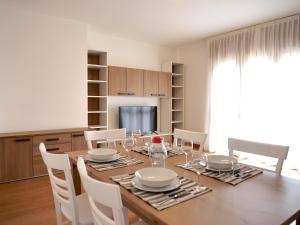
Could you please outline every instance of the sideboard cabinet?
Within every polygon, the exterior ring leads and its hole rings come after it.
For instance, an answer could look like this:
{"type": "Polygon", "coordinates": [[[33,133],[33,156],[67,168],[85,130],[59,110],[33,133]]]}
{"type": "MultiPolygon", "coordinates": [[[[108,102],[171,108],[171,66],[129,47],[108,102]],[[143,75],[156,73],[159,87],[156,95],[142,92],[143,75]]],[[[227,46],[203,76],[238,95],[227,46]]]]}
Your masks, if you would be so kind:
{"type": "Polygon", "coordinates": [[[0,183],[10,181],[24,179],[48,174],[47,170],[39,151],[39,145],[42,141],[44,143],[48,152],[59,154],[62,153],[72,151],[87,149],[86,143],[84,137],[84,130],[89,130],[86,128],[77,128],[73,129],[66,129],[42,131],[21,132],[15,133],[4,133],[0,134],[0,183]]]}

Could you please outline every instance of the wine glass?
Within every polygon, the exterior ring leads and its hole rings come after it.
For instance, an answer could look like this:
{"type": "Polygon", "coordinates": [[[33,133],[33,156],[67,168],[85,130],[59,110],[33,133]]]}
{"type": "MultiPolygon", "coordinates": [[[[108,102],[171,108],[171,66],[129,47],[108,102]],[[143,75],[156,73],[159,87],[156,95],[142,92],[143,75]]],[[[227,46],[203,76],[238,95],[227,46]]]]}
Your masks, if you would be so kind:
{"type": "Polygon", "coordinates": [[[114,139],[107,139],[106,142],[107,148],[114,149],[116,149],[116,140],[114,139]]]}
{"type": "Polygon", "coordinates": [[[127,138],[122,140],[122,145],[126,152],[127,152],[128,156],[130,156],[130,153],[133,148],[135,145],[135,139],[133,137],[129,137],[127,138]]]}
{"type": "Polygon", "coordinates": [[[191,160],[188,160],[188,159],[192,154],[193,146],[193,142],[190,140],[183,139],[182,141],[181,139],[181,149],[185,155],[186,160],[185,167],[188,168],[191,166],[191,160]]]}

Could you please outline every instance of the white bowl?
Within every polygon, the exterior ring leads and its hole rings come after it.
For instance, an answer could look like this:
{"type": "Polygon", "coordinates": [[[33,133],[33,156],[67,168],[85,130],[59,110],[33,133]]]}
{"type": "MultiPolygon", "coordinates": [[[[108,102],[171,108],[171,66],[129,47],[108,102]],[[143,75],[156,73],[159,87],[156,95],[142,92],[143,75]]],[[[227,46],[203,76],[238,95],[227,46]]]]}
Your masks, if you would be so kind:
{"type": "Polygon", "coordinates": [[[212,169],[228,170],[232,169],[233,164],[236,164],[237,162],[237,160],[228,156],[224,155],[208,155],[207,158],[207,166],[212,169]]]}
{"type": "Polygon", "coordinates": [[[99,160],[107,160],[113,157],[117,152],[117,150],[113,149],[103,148],[99,148],[97,149],[89,150],[88,153],[89,156],[94,159],[99,160]]]}
{"type": "Polygon", "coordinates": [[[135,172],[135,175],[143,185],[150,187],[163,187],[171,184],[172,181],[177,177],[177,173],[172,170],[164,168],[147,167],[149,168],[144,168],[139,170],[135,172]]]}

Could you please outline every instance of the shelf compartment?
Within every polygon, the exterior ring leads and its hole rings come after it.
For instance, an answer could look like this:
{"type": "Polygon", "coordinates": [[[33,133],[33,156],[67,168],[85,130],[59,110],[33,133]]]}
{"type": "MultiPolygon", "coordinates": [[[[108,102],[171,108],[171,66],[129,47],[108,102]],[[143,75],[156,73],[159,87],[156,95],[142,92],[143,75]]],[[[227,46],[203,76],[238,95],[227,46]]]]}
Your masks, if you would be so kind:
{"type": "Polygon", "coordinates": [[[102,113],[107,113],[107,111],[88,111],[89,114],[95,113],[99,114],[102,113]]]}
{"type": "Polygon", "coordinates": [[[105,98],[88,98],[88,111],[107,111],[107,99],[105,98]]]}
{"type": "Polygon", "coordinates": [[[175,112],[182,112],[184,110],[182,109],[173,109],[170,111],[175,112]]]}
{"type": "Polygon", "coordinates": [[[177,121],[181,121],[182,123],[183,119],[183,111],[172,111],[172,121],[176,121],[175,122],[177,121]]]}
{"type": "Polygon", "coordinates": [[[183,64],[179,63],[172,63],[172,73],[177,74],[183,74],[184,70],[183,72],[183,64]]]}
{"type": "Polygon", "coordinates": [[[107,96],[107,84],[105,83],[88,83],[88,96],[107,96]]]}
{"type": "Polygon", "coordinates": [[[107,81],[107,70],[101,70],[93,68],[88,68],[88,80],[100,80],[107,81]]]}
{"type": "Polygon", "coordinates": [[[107,53],[105,52],[92,51],[88,51],[88,64],[97,65],[107,65],[107,53]]]}
{"type": "Polygon", "coordinates": [[[183,123],[183,121],[177,121],[173,120],[175,121],[171,121],[172,124],[181,123],[183,123]]]}
{"type": "Polygon", "coordinates": [[[101,114],[97,113],[92,113],[88,114],[88,125],[91,126],[99,126],[99,125],[103,126],[107,126],[107,116],[106,112],[105,114],[99,113],[101,114]]]}
{"type": "Polygon", "coordinates": [[[184,86],[184,81],[183,76],[172,76],[172,85],[175,86],[184,86]]]}
{"type": "Polygon", "coordinates": [[[184,94],[184,88],[172,88],[172,97],[175,98],[183,98],[184,94]]]}

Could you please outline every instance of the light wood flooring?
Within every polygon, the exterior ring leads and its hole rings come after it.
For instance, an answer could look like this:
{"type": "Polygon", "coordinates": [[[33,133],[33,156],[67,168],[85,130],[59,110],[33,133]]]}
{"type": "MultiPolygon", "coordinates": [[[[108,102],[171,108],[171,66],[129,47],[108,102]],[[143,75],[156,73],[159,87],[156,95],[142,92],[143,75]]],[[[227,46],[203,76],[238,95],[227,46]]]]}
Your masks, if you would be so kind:
{"type": "MultiPolygon", "coordinates": [[[[0,184],[0,225],[56,225],[56,218],[53,200],[53,197],[49,179],[47,175],[43,177],[35,178],[26,180],[0,184]]],[[[133,213],[129,212],[129,222],[132,223],[137,221],[137,217],[133,213]]]]}

